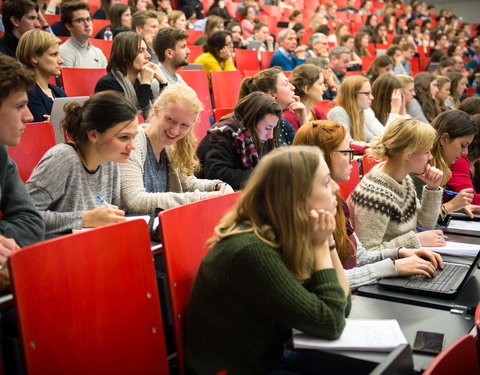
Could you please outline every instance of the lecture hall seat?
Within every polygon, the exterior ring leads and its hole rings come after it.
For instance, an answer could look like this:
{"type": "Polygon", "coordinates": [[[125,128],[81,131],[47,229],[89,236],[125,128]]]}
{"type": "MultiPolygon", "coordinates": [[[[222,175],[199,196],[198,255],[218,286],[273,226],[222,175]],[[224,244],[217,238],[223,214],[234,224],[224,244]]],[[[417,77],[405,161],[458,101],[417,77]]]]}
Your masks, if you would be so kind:
{"type": "Polygon", "coordinates": [[[237,102],[242,80],[242,76],[239,70],[233,71],[211,71],[211,79],[213,95],[215,106],[215,108],[233,108],[237,102]]]}
{"type": "Polygon", "coordinates": [[[254,50],[240,49],[235,49],[235,67],[242,72],[245,70],[260,70],[260,63],[258,55],[258,51],[254,50]]]}
{"type": "Polygon", "coordinates": [[[343,182],[339,182],[338,184],[340,188],[340,192],[345,201],[346,200],[347,200],[349,195],[351,194],[357,185],[360,181],[359,166],[358,160],[355,160],[352,164],[352,168],[349,181],[343,182]]]}
{"type": "Polygon", "coordinates": [[[24,248],[12,254],[9,261],[13,284],[13,291],[26,367],[28,375],[61,375],[110,374],[123,375],[140,374],[144,375],[169,374],[160,306],[148,228],[144,220],[137,219],[60,237],[24,248]]]}
{"type": "Polygon", "coordinates": [[[100,78],[107,74],[106,69],[102,68],[97,69],[75,68],[61,68],[63,86],[64,90],[68,96],[91,96],[94,94],[95,86],[100,78]]]}
{"type": "Polygon", "coordinates": [[[168,282],[171,301],[175,341],[177,350],[180,375],[184,375],[184,333],[185,317],[191,288],[202,259],[208,250],[205,246],[207,239],[211,237],[215,227],[223,216],[227,212],[234,206],[241,193],[238,192],[196,202],[160,212],[159,216],[168,282]],[[188,228],[188,235],[185,235],[185,228],[188,228]]]}

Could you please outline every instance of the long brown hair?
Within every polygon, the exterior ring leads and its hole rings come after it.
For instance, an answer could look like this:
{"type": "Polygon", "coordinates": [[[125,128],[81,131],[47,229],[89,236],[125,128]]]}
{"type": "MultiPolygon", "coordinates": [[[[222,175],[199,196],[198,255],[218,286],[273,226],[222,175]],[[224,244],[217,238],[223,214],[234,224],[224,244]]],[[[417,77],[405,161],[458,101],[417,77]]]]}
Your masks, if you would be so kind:
{"type": "Polygon", "coordinates": [[[391,111],[391,98],[395,89],[400,89],[402,86],[399,80],[394,76],[389,73],[384,73],[378,77],[375,81],[372,86],[372,94],[374,98],[372,102],[371,107],[375,114],[375,115],[382,125],[386,126],[387,121],[389,115],[391,111]]]}
{"type": "Polygon", "coordinates": [[[420,104],[422,108],[424,114],[428,121],[431,122],[441,113],[440,109],[436,104],[434,99],[431,94],[430,87],[431,82],[435,80],[435,76],[431,74],[427,73],[420,73],[415,76],[414,81],[415,90],[416,94],[416,98],[420,104]]]}
{"type": "MultiPolygon", "coordinates": [[[[304,124],[299,128],[293,141],[293,145],[303,145],[318,146],[324,153],[325,160],[332,173],[332,156],[334,151],[341,143],[345,138],[346,134],[346,130],[344,126],[337,122],[328,120],[319,120],[304,124]]],[[[350,256],[355,256],[356,248],[348,236],[346,226],[346,218],[343,206],[339,204],[335,215],[336,227],[334,233],[334,238],[337,246],[337,250],[342,264],[345,264],[350,256]]],[[[341,194],[337,192],[337,199],[339,203],[344,201],[341,194]]]]}

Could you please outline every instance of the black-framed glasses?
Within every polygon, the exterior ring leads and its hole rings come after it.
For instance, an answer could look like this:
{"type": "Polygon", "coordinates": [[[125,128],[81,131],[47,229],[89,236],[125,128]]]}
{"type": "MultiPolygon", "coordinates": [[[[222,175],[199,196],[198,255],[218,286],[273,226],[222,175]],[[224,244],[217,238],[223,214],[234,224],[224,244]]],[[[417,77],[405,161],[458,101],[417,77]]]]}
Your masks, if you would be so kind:
{"type": "Polygon", "coordinates": [[[72,20],[72,23],[76,23],[80,24],[81,23],[86,24],[84,23],[92,22],[92,17],[87,17],[85,18],[79,18],[72,20]]]}
{"type": "Polygon", "coordinates": [[[354,150],[352,149],[348,149],[344,150],[340,150],[334,151],[340,153],[345,156],[348,156],[350,162],[353,161],[354,157],[354,150]]]}
{"type": "Polygon", "coordinates": [[[371,92],[357,92],[357,94],[362,94],[368,96],[372,95],[371,94],[371,92]]]}

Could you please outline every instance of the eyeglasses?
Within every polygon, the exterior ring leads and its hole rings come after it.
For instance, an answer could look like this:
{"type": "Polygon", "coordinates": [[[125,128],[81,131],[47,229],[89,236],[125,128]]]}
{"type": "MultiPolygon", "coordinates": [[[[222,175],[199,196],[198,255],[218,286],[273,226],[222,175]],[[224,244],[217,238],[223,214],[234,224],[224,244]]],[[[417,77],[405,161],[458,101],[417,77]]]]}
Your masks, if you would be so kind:
{"type": "Polygon", "coordinates": [[[70,21],[73,23],[79,23],[77,24],[83,23],[83,24],[87,23],[92,22],[92,17],[88,17],[84,18],[78,18],[74,20],[70,21]]]}
{"type": "Polygon", "coordinates": [[[348,156],[350,162],[353,161],[354,157],[354,150],[352,149],[349,149],[345,150],[340,150],[334,151],[340,153],[345,156],[348,156]]]}
{"type": "Polygon", "coordinates": [[[371,92],[357,92],[357,94],[362,94],[368,96],[372,95],[371,94],[371,92]]]}

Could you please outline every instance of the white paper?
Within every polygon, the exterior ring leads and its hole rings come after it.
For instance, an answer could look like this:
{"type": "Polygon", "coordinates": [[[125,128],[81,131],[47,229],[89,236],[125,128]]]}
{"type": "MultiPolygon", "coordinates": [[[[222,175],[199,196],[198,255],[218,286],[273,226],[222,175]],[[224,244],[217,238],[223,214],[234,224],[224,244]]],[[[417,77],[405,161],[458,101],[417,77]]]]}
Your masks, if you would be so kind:
{"type": "Polygon", "coordinates": [[[352,350],[367,351],[391,351],[401,344],[406,344],[407,341],[401,330],[397,320],[379,319],[347,319],[344,330],[340,338],[336,340],[328,340],[316,338],[305,334],[299,331],[294,330],[293,343],[295,348],[304,349],[352,350]]]}
{"type": "Polygon", "coordinates": [[[468,256],[475,257],[480,250],[480,245],[471,244],[467,243],[462,243],[450,241],[446,241],[446,246],[442,247],[423,247],[426,249],[443,254],[453,255],[458,256],[468,256]]]}
{"type": "Polygon", "coordinates": [[[480,222],[476,221],[456,220],[450,220],[448,227],[450,229],[459,229],[463,230],[480,231],[480,222]]]}

